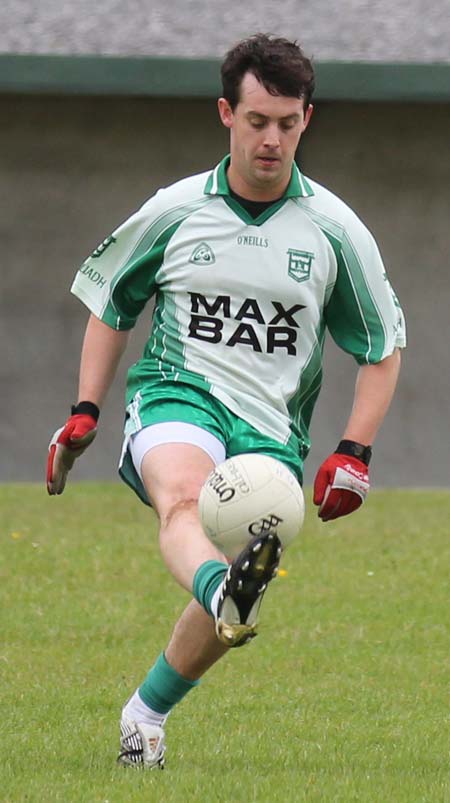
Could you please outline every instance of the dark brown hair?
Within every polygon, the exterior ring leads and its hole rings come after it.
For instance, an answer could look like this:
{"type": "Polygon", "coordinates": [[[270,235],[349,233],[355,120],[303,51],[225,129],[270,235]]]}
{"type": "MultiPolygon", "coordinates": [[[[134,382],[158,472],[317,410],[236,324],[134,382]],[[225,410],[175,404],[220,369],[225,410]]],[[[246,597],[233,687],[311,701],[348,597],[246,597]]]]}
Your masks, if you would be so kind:
{"type": "Polygon", "coordinates": [[[284,38],[260,33],[241,41],[227,52],[221,68],[223,96],[234,110],[240,98],[240,88],[243,77],[248,72],[252,73],[270,94],[291,97],[303,98],[305,111],[309,104],[314,90],[314,71],[311,62],[305,55],[296,41],[290,41],[284,38]]]}

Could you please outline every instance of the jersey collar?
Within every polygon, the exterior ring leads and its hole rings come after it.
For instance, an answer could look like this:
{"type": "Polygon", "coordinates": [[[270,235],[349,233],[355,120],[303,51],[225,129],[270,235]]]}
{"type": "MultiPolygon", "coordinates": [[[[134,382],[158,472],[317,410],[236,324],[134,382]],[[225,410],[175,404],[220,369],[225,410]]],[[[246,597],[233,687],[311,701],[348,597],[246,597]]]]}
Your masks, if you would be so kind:
{"type": "MultiPolygon", "coordinates": [[[[203,192],[208,195],[215,195],[230,196],[230,192],[226,174],[230,161],[230,155],[226,155],[222,160],[209,175],[203,192]]],[[[314,192],[311,186],[299,169],[296,163],[294,163],[289,184],[283,196],[283,200],[288,198],[313,196],[314,192]]]]}

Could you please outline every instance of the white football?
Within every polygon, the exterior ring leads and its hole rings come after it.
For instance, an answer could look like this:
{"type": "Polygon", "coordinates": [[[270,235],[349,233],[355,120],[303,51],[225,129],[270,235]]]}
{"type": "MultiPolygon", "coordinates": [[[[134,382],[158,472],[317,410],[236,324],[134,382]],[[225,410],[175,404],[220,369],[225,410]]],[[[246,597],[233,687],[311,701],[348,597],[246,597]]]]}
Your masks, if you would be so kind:
{"type": "Polygon", "coordinates": [[[268,530],[276,534],[285,548],[297,535],[304,521],[304,499],[301,487],[292,472],[282,463],[268,456],[251,453],[246,453],[230,458],[215,467],[203,485],[199,497],[199,514],[206,536],[229,558],[235,558],[250,539],[268,530]]]}

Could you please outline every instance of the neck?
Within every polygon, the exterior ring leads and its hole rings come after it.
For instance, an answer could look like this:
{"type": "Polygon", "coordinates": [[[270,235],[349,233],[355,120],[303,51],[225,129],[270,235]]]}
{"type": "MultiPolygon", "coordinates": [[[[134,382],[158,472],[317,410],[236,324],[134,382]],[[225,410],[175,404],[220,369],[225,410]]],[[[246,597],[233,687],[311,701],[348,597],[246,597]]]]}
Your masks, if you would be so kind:
{"type": "Polygon", "coordinates": [[[276,185],[266,186],[255,186],[250,184],[235,171],[231,163],[227,171],[227,178],[228,184],[231,190],[238,195],[250,201],[270,202],[278,200],[284,193],[289,185],[290,177],[286,180],[280,182],[276,185]]]}

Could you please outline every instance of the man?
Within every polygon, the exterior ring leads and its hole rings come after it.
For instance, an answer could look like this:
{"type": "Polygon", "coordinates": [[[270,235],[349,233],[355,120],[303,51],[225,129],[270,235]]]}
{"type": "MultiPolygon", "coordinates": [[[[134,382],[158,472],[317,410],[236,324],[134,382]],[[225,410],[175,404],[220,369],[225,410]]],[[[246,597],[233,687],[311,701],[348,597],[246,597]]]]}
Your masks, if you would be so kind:
{"type": "Polygon", "coordinates": [[[124,447],[120,467],[122,477],[159,516],[161,553],[173,577],[194,596],[175,627],[168,645],[122,711],[120,762],[133,766],[162,767],[164,760],[164,724],[169,712],[229,648],[242,645],[255,635],[258,611],[266,585],[275,574],[282,549],[276,535],[267,532],[252,541],[228,569],[226,560],[203,534],[196,503],[201,486],[214,466],[232,454],[261,451],[285,463],[301,482],[303,463],[309,449],[308,427],[321,382],[321,360],[325,329],[360,364],[351,414],[337,450],[319,467],[313,497],[324,522],[353,511],[363,502],[369,487],[367,470],[373,441],[391,400],[399,372],[399,348],[404,346],[404,318],[389,284],[374,239],[352,211],[328,191],[303,176],[294,161],[297,146],[312,116],[313,69],[299,47],[288,40],[257,34],[229,51],[222,66],[223,95],[218,102],[219,117],[230,133],[230,154],[212,171],[185,179],[159,192],[98,247],[77,273],[72,290],[91,310],[82,350],[78,403],[51,442],[48,467],[48,493],[62,493],[69,468],[95,436],[98,415],[137,317],[150,297],[156,297],[152,330],[142,359],[129,370],[124,447]]]}

